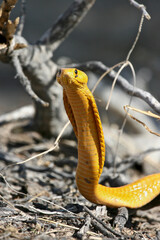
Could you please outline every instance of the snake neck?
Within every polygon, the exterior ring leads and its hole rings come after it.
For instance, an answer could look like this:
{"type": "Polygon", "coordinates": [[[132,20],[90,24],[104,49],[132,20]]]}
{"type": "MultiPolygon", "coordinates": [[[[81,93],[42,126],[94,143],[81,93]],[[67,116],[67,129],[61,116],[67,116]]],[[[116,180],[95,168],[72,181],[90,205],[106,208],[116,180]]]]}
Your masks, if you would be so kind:
{"type": "Polygon", "coordinates": [[[101,151],[99,138],[98,131],[93,110],[91,103],[91,101],[95,103],[95,101],[91,93],[88,88],[87,89],[79,90],[72,92],[71,90],[67,90],[67,97],[72,109],[75,122],[76,122],[77,131],[78,145],[78,164],[76,174],[76,180],[78,188],[82,195],[84,195],[88,200],[93,201],[93,196],[99,180],[100,174],[99,160],[101,156],[101,151]],[[90,196],[90,192],[92,192],[92,196],[90,196]]]}

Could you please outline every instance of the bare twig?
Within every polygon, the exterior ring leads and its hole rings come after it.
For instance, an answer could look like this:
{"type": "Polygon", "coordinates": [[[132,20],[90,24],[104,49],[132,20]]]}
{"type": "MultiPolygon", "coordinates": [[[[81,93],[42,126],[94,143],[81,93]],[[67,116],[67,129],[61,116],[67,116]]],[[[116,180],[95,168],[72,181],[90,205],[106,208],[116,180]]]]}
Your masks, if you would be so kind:
{"type": "Polygon", "coordinates": [[[125,225],[128,220],[129,214],[128,209],[125,207],[122,207],[118,208],[118,213],[114,220],[114,221],[113,225],[117,227],[122,230],[122,229],[125,225]]]}
{"type": "Polygon", "coordinates": [[[14,67],[17,73],[17,77],[18,77],[21,83],[25,89],[26,91],[32,99],[38,103],[39,103],[46,107],[48,106],[48,103],[39,98],[32,89],[31,86],[30,82],[26,76],[25,76],[23,72],[22,67],[19,60],[17,55],[13,53],[12,56],[11,60],[14,67]]]}
{"type": "Polygon", "coordinates": [[[77,25],[84,17],[95,2],[95,0],[74,0],[72,4],[70,6],[58,19],[52,27],[52,28],[47,31],[41,38],[38,42],[38,44],[47,44],[47,48],[49,47],[54,51],[57,49],[62,42],[77,25]]]}
{"type": "Polygon", "coordinates": [[[65,125],[56,139],[56,140],[53,145],[52,147],[47,150],[42,152],[43,153],[36,154],[36,155],[29,158],[23,161],[17,162],[9,165],[2,170],[6,170],[6,169],[14,166],[17,165],[23,164],[30,161],[34,159],[42,156],[52,151],[58,146],[60,138],[61,138],[66,128],[69,126],[70,122],[69,120],[65,125]]]}
{"type": "Polygon", "coordinates": [[[16,34],[19,36],[21,36],[23,31],[25,22],[26,14],[26,0],[21,0],[21,15],[19,24],[16,34]]]}
{"type": "Polygon", "coordinates": [[[15,210],[17,211],[17,210],[14,205],[7,200],[2,196],[0,194],[0,198],[5,202],[11,207],[15,210]]]}
{"type": "MultiPolygon", "coordinates": [[[[134,120],[141,124],[146,130],[152,134],[156,135],[156,136],[160,137],[160,134],[151,130],[143,121],[141,121],[135,117],[131,114],[127,112],[128,117],[129,116],[134,120]]],[[[126,108],[126,106],[125,105],[124,108],[125,112],[131,107],[126,108]]]]}
{"type": "MultiPolygon", "coordinates": [[[[152,94],[137,87],[135,87],[134,89],[133,85],[128,82],[125,78],[120,75],[119,76],[117,79],[117,83],[127,94],[132,95],[141,99],[147,103],[150,107],[158,113],[160,113],[160,103],[152,94]],[[134,90],[134,92],[133,93],[133,88],[134,90]]],[[[91,71],[97,74],[101,75],[105,72],[109,70],[109,67],[108,67],[101,62],[97,61],[89,61],[89,62],[73,64],[69,66],[74,66],[81,69],[85,71],[91,71]]],[[[108,72],[108,77],[113,81],[117,73],[116,71],[112,70],[109,74],[108,72]]]]}
{"type": "MultiPolygon", "coordinates": [[[[134,68],[132,64],[129,60],[130,56],[134,49],[138,40],[139,39],[143,24],[144,19],[144,15],[142,13],[142,15],[138,29],[138,31],[135,39],[127,55],[126,59],[118,71],[116,75],[112,84],[112,86],[108,100],[106,107],[106,109],[107,111],[110,103],[110,102],[113,90],[115,85],[117,81],[118,76],[119,76],[123,69],[129,65],[132,72],[133,80],[133,90],[129,101],[129,105],[131,104],[134,91],[136,84],[136,76],[134,68]]],[[[119,144],[121,135],[122,135],[127,119],[127,117],[128,111],[127,111],[124,117],[124,119],[121,128],[120,127],[119,132],[116,147],[114,157],[113,163],[114,167],[114,175],[116,171],[116,158],[118,151],[119,144]]],[[[102,77],[104,75],[103,73],[102,77]]]]}
{"type": "Polygon", "coordinates": [[[0,115],[0,125],[2,124],[11,122],[21,120],[29,119],[33,118],[34,113],[34,109],[32,105],[29,105],[22,107],[18,109],[2,115],[0,115]]]}
{"type": "Polygon", "coordinates": [[[111,90],[108,98],[107,104],[105,109],[108,110],[112,95],[112,93],[116,83],[118,77],[122,71],[128,64],[128,62],[124,62],[123,64],[118,71],[116,75],[112,84],[111,90]]]}
{"type": "Polygon", "coordinates": [[[50,215],[54,216],[54,214],[57,218],[58,217],[64,218],[68,216],[68,217],[74,219],[72,218],[77,218],[77,216],[73,214],[69,213],[70,214],[66,213],[66,214],[63,212],[54,211],[44,210],[39,209],[30,205],[28,208],[30,208],[28,209],[34,212],[39,213],[40,213],[44,215],[50,215]]]}
{"type": "Polygon", "coordinates": [[[140,4],[134,0],[129,0],[131,5],[132,5],[141,11],[142,11],[142,13],[148,21],[149,19],[150,21],[151,17],[147,11],[146,12],[146,7],[142,4],[140,4]]]}
{"type": "Polygon", "coordinates": [[[105,226],[104,222],[99,219],[85,206],[83,206],[84,210],[93,218],[105,228],[110,232],[116,236],[119,237],[121,237],[121,234],[115,231],[106,225],[105,226]]]}
{"type": "Polygon", "coordinates": [[[104,77],[108,75],[111,71],[117,67],[118,67],[125,63],[125,61],[121,61],[123,62],[118,62],[120,63],[116,64],[108,69],[107,71],[102,74],[94,86],[92,90],[92,92],[93,94],[96,89],[98,85],[103,79],[104,77]]]}
{"type": "MultiPolygon", "coordinates": [[[[97,221],[92,219],[91,222],[91,223],[96,230],[97,230],[102,234],[108,238],[106,239],[112,239],[116,240],[117,238],[116,239],[112,233],[111,233],[103,226],[98,222],[97,221]]],[[[100,238],[101,240],[104,238],[100,238]]]]}
{"type": "Polygon", "coordinates": [[[88,216],[87,215],[86,220],[84,224],[77,233],[78,238],[82,239],[81,238],[83,237],[84,239],[84,235],[89,231],[89,229],[91,222],[91,218],[92,217],[88,216]]]}
{"type": "MultiPolygon", "coordinates": [[[[109,103],[111,98],[112,90],[113,89],[118,77],[123,69],[124,68],[129,65],[130,68],[132,72],[133,78],[133,91],[131,96],[129,100],[129,105],[131,104],[134,91],[134,89],[136,85],[136,75],[132,64],[130,63],[132,62],[126,61],[122,66],[117,73],[117,74],[112,84],[112,88],[110,94],[106,108],[107,109],[108,109],[109,103]]],[[[113,159],[114,173],[115,175],[116,171],[116,159],[118,152],[119,145],[120,139],[122,135],[127,119],[128,110],[125,114],[123,122],[121,128],[119,129],[117,142],[116,145],[115,151],[113,159]]]]}
{"type": "MultiPolygon", "coordinates": [[[[44,218],[38,218],[38,220],[45,222],[52,223],[56,225],[58,227],[59,226],[68,228],[77,230],[81,230],[77,227],[72,226],[68,225],[67,225],[63,223],[58,222],[44,218]]],[[[98,234],[90,231],[87,232],[87,233],[94,236],[100,236],[98,234]]]]}
{"type": "Polygon", "coordinates": [[[70,123],[70,121],[68,121],[63,128],[57,138],[53,145],[54,146],[49,149],[41,153],[27,159],[21,162],[17,163],[18,165],[21,164],[25,163],[36,158],[46,154],[54,150],[58,145],[59,141],[65,130],[68,126],[70,123]]]}
{"type": "Polygon", "coordinates": [[[140,32],[141,33],[144,20],[144,16],[142,13],[142,15],[139,26],[137,34],[134,42],[133,43],[132,47],[130,49],[126,58],[126,61],[128,61],[130,57],[130,56],[133,51],[140,36],[140,32]]]}

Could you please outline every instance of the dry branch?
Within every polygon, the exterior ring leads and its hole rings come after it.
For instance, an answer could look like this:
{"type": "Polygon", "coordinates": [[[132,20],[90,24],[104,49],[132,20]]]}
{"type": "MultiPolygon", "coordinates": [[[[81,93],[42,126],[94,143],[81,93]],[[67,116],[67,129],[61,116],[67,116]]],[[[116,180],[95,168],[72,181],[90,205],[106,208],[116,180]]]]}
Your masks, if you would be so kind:
{"type": "MultiPolygon", "coordinates": [[[[92,6],[96,0],[74,0],[73,3],[64,14],[62,14],[52,28],[48,30],[40,40],[34,45],[28,44],[24,38],[14,35],[14,40],[16,44],[22,43],[29,46],[28,47],[18,51],[17,56],[26,77],[30,80],[32,89],[37,96],[50,104],[47,109],[36,101],[35,102],[35,106],[36,110],[35,112],[34,123],[35,129],[45,135],[56,136],[59,134],[63,126],[67,120],[66,114],[64,113],[64,109],[62,99],[62,90],[56,82],[55,78],[58,67],[57,64],[50,58],[53,56],[53,52],[68,35],[74,28],[82,19],[92,6]]],[[[6,57],[6,51],[0,53],[0,61],[10,62],[10,56],[6,57]]],[[[67,129],[66,134],[70,134],[71,130],[71,127],[67,129]]],[[[27,85],[29,81],[25,81],[25,85],[27,85]]],[[[31,91],[29,93],[31,96],[31,91]]]]}
{"type": "Polygon", "coordinates": [[[13,40],[14,35],[16,30],[19,23],[19,18],[17,18],[12,22],[9,18],[11,11],[15,6],[17,0],[6,0],[8,1],[3,1],[1,6],[0,13],[1,11],[0,24],[0,37],[1,41],[0,45],[0,49],[4,49],[6,50],[5,54],[10,58],[11,58],[11,62],[13,65],[17,73],[17,75],[24,88],[31,98],[32,98],[37,102],[45,106],[48,106],[48,103],[45,102],[38,97],[34,92],[31,87],[31,85],[27,77],[24,75],[23,70],[17,55],[15,51],[14,50],[20,49],[26,47],[26,45],[22,43],[15,43],[13,40]]]}
{"type": "Polygon", "coordinates": [[[70,6],[57,20],[49,30],[39,39],[38,44],[41,44],[46,45],[47,49],[49,46],[50,50],[55,51],[64,40],[73,30],[81,21],[95,2],[95,0],[75,0],[70,6]]]}
{"type": "Polygon", "coordinates": [[[25,106],[10,112],[2,115],[0,117],[0,125],[2,125],[2,124],[11,122],[16,121],[27,119],[29,119],[33,118],[34,113],[34,109],[32,105],[27,105],[29,106],[25,106]]]}
{"type": "MultiPolygon", "coordinates": [[[[128,82],[124,77],[120,76],[117,79],[117,83],[126,93],[130,95],[141,99],[145,102],[154,110],[158,113],[160,113],[160,103],[152,94],[137,87],[136,88],[135,86],[133,90],[133,85],[128,82]]],[[[88,62],[75,64],[70,66],[74,66],[81,69],[85,71],[91,71],[99,75],[101,75],[109,69],[109,67],[108,67],[101,62],[97,61],[90,61],[88,62]]],[[[116,75],[118,73],[112,70],[108,75],[108,78],[109,76],[110,80],[114,80],[114,79],[116,75]]]]}
{"type": "Polygon", "coordinates": [[[94,219],[98,222],[96,223],[98,223],[104,227],[104,229],[105,229],[111,233],[118,237],[121,237],[121,234],[114,230],[110,227],[105,224],[104,222],[99,219],[85,206],[83,206],[84,210],[94,219]]]}
{"type": "MultiPolygon", "coordinates": [[[[95,2],[95,0],[75,0],[71,5],[58,19],[48,31],[33,45],[29,44],[24,38],[16,35],[13,36],[14,46],[19,46],[28,45],[28,47],[16,51],[18,59],[24,74],[26,81],[24,85],[28,86],[27,89],[31,90],[30,94],[34,92],[38,98],[42,99],[50,104],[47,108],[40,104],[41,100],[36,101],[37,97],[32,96],[35,100],[35,107],[34,126],[36,130],[47,136],[57,136],[60,132],[67,120],[62,101],[62,90],[55,80],[57,70],[61,68],[52,59],[53,54],[63,41],[71,32],[88,12],[95,2]],[[28,83],[31,83],[31,87],[29,87],[28,83]]],[[[160,114],[160,103],[149,93],[135,87],[133,95],[142,99],[146,102],[156,111],[160,114]]],[[[83,64],[74,65],[85,71],[89,70],[101,75],[109,68],[100,62],[87,62],[83,64]]],[[[126,93],[132,95],[133,87],[127,80],[120,76],[119,75],[117,82],[126,93]]],[[[6,62],[10,63],[10,55],[6,56],[6,51],[0,51],[0,60],[6,62]]],[[[117,72],[113,71],[109,75],[112,82],[117,72]]],[[[66,135],[70,135],[71,131],[71,127],[69,127],[65,133],[66,135]]]]}
{"type": "Polygon", "coordinates": [[[131,5],[132,5],[141,11],[142,11],[142,13],[148,21],[149,20],[151,19],[151,18],[149,14],[146,10],[146,7],[142,4],[140,4],[134,0],[129,0],[131,5]]]}
{"type": "Polygon", "coordinates": [[[19,36],[23,35],[22,34],[25,22],[26,12],[26,0],[21,0],[21,15],[19,25],[17,31],[16,35],[17,34],[19,36]]]}
{"type": "Polygon", "coordinates": [[[43,101],[43,100],[38,97],[32,89],[30,83],[28,79],[24,74],[22,68],[22,67],[18,58],[16,54],[13,54],[11,61],[13,65],[16,70],[17,76],[19,79],[21,83],[26,91],[30,96],[34,100],[39,104],[41,104],[45,107],[49,106],[48,105],[48,103],[43,101]]]}

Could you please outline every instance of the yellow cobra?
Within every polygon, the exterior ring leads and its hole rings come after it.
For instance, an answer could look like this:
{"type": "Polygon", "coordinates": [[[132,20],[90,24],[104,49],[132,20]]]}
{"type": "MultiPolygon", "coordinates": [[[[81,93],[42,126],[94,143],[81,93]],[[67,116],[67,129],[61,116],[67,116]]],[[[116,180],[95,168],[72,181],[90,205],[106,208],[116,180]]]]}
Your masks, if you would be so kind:
{"type": "Polygon", "coordinates": [[[120,187],[107,187],[98,183],[102,172],[105,158],[105,142],[101,122],[95,100],[87,86],[88,76],[83,72],[74,68],[61,69],[61,70],[57,75],[57,81],[62,85],[63,89],[64,103],[65,109],[72,125],[76,136],[78,140],[78,164],[76,174],[76,181],[78,189],[83,196],[91,202],[98,204],[102,204],[111,207],[119,207],[138,208],[143,206],[148,203],[160,194],[160,173],[147,176],[130,184],[120,187]]]}

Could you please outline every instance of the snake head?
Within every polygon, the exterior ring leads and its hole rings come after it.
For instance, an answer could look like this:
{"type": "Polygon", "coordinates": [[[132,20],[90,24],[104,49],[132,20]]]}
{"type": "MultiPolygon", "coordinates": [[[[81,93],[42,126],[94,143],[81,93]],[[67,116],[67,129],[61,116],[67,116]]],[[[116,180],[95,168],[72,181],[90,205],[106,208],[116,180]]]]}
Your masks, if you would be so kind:
{"type": "Polygon", "coordinates": [[[87,84],[88,80],[88,79],[87,75],[83,72],[75,68],[63,68],[57,73],[57,77],[56,77],[58,82],[64,87],[65,87],[78,86],[76,87],[84,86],[84,84],[87,84]]]}

